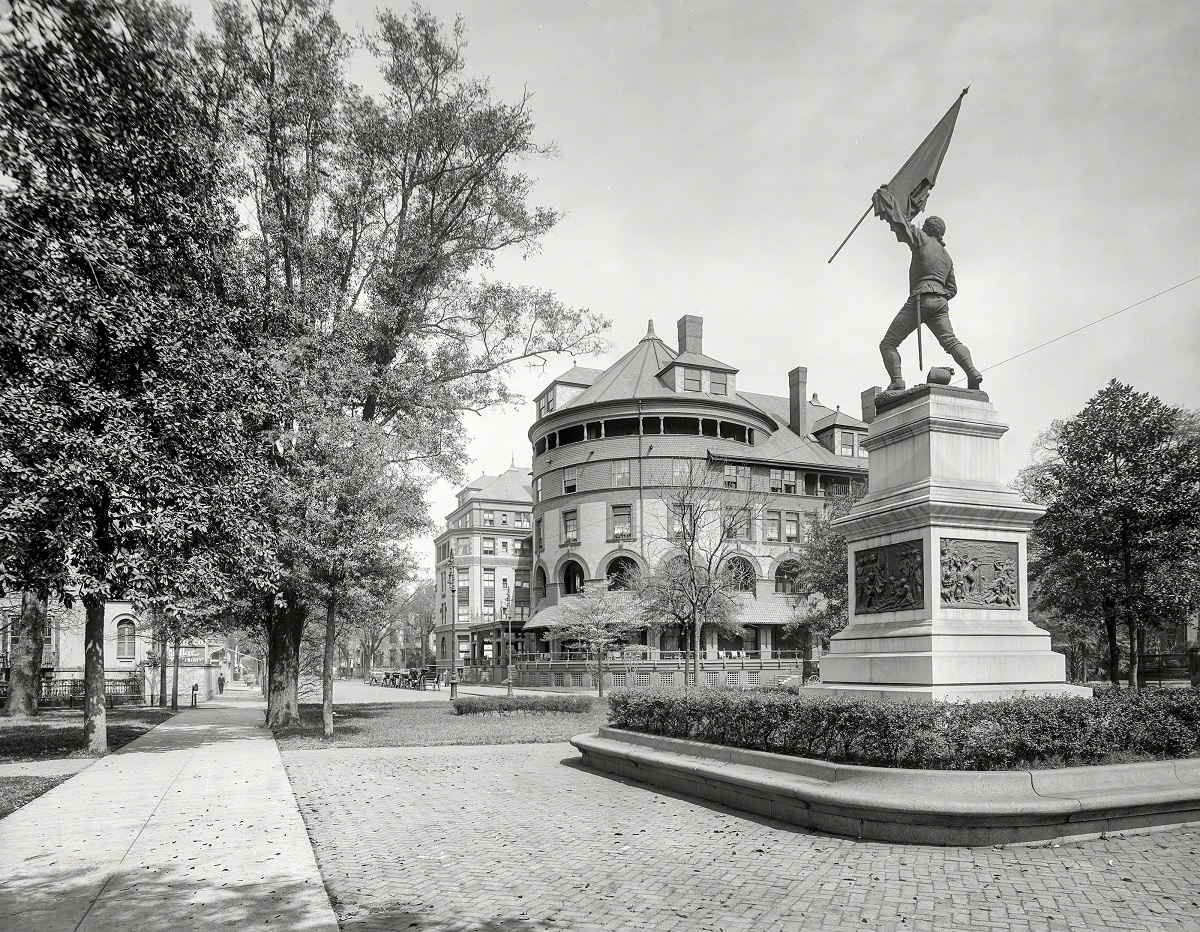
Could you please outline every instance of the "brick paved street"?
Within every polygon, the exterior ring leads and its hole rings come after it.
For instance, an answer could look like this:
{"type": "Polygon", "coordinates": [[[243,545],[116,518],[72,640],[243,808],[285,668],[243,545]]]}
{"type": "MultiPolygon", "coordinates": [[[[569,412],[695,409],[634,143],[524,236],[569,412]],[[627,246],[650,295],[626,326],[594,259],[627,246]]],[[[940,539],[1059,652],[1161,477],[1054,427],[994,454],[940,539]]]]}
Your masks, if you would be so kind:
{"type": "Polygon", "coordinates": [[[321,873],[345,930],[718,930],[728,932],[747,930],[1147,930],[1200,928],[1200,835],[1197,829],[1091,841],[1059,847],[980,849],[915,847],[848,840],[799,831],[594,774],[574,765],[579,755],[567,744],[402,749],[370,748],[286,752],[283,758],[315,847],[321,873]]]}

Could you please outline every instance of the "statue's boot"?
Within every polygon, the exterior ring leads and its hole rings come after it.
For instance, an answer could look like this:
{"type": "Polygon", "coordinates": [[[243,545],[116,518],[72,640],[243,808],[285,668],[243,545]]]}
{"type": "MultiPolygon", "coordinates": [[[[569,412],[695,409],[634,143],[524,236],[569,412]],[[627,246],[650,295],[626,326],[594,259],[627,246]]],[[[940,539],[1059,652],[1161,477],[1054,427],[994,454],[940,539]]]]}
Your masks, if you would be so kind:
{"type": "Polygon", "coordinates": [[[885,391],[902,391],[906,389],[906,384],[902,376],[902,362],[898,351],[881,343],[880,349],[884,364],[891,381],[885,391]]]}
{"type": "Polygon", "coordinates": [[[972,390],[979,389],[983,380],[983,373],[974,366],[970,352],[966,346],[961,343],[950,351],[952,357],[961,366],[968,376],[968,388],[972,390]]]}

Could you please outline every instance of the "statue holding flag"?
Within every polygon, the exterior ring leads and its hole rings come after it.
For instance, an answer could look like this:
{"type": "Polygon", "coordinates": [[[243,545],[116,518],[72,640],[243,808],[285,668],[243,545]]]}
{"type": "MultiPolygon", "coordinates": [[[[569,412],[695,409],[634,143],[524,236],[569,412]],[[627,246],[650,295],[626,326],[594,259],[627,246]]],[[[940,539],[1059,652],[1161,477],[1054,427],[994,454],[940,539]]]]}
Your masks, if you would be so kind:
{"type": "Polygon", "coordinates": [[[923,322],[967,374],[969,388],[978,389],[982,381],[982,373],[974,366],[969,350],[956,337],[950,324],[948,302],[957,292],[952,262],[944,244],[945,224],[939,217],[928,216],[920,228],[910,221],[924,210],[952,136],[962,99],[968,93],[965,88],[953,105],[890,182],[877,190],[869,207],[829,261],[834,258],[872,210],[889,224],[899,241],[909,246],[912,252],[909,276],[909,298],[892,322],[879,346],[890,380],[888,391],[905,389],[898,349],[901,342],[915,330],[918,338],[919,365],[924,369],[920,327],[923,322]]]}
{"type": "Polygon", "coordinates": [[[929,215],[919,229],[910,222],[886,184],[876,191],[872,199],[875,214],[888,223],[900,242],[908,245],[912,253],[909,274],[909,298],[894,318],[880,344],[880,351],[890,379],[887,391],[903,390],[906,386],[903,379],[899,345],[923,322],[943,347],[968,375],[968,389],[979,389],[983,376],[974,365],[968,348],[955,337],[949,318],[949,302],[957,292],[952,261],[944,244],[945,224],[940,217],[929,215]]]}

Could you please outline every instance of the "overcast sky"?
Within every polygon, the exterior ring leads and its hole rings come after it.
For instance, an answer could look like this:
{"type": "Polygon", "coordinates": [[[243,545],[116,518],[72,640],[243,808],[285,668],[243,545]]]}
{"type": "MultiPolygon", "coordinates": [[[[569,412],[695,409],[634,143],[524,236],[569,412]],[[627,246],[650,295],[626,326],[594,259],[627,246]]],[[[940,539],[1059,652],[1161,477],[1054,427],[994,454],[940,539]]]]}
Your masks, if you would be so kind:
{"type": "MultiPolygon", "coordinates": [[[[527,167],[538,180],[536,200],[566,213],[538,256],[499,262],[497,276],[551,288],[569,303],[593,308],[613,319],[610,353],[577,362],[603,368],[644,336],[648,318],[672,346],[678,316],[703,315],[705,352],[739,368],[739,388],[786,396],[788,369],[807,365],[810,391],[858,416],[860,390],[887,382],[876,345],[907,293],[908,252],[878,219],[868,218],[832,265],[826,261],[868,205],[871,191],[891,177],[967,85],[971,85],[928,209],[944,218],[960,291],[950,308],[954,327],[985,372],[985,388],[1011,429],[1001,442],[1004,479],[1026,462],[1031,442],[1053,419],[1072,416],[1112,377],[1176,404],[1197,407],[1198,280],[1073,336],[992,370],[999,361],[1200,275],[1200,8],[1194,0],[1037,0],[996,3],[605,0],[425,0],[445,20],[461,12],[468,30],[467,69],[490,78],[497,96],[511,100],[528,86],[541,140],[557,143],[559,158],[527,167]]],[[[530,403],[515,410],[468,418],[474,475],[529,463],[530,403]]],[[[334,9],[348,30],[371,26],[377,3],[342,0],[334,9]]],[[[568,358],[514,378],[528,397],[573,362],[568,358]]],[[[431,504],[437,521],[453,506],[453,488],[438,487],[431,504]]],[[[909,383],[920,381],[913,337],[901,349],[909,383]]],[[[353,79],[368,89],[379,86],[365,59],[358,59],[353,79]]],[[[926,334],[926,365],[951,363],[926,334]]],[[[207,0],[192,0],[199,25],[211,22],[207,0]]]]}

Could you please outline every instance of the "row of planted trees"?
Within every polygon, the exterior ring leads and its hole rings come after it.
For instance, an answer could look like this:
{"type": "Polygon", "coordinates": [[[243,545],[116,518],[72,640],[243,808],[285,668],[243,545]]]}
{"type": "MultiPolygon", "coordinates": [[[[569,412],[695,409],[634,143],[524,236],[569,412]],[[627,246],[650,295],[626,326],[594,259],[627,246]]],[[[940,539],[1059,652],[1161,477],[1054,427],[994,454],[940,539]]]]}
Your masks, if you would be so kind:
{"type": "Polygon", "coordinates": [[[504,375],[515,363],[550,353],[592,351],[606,322],[543,291],[488,278],[498,253],[532,251],[558,219],[554,211],[532,205],[526,165],[551,150],[535,140],[528,97],[505,103],[465,70],[463,25],[446,25],[418,7],[405,16],[382,12],[368,38],[357,42],[339,25],[327,3],[286,0],[217,3],[213,35],[197,35],[180,9],[159,0],[17,0],[0,42],[0,504],[0,588],[34,606],[21,619],[44,616],[48,601],[81,602],[85,615],[86,731],[92,753],[104,753],[104,611],[107,600],[129,597],[189,633],[238,627],[261,639],[267,658],[268,723],[278,728],[297,722],[302,643],[322,634],[327,722],[337,623],[349,611],[386,605],[414,572],[404,542],[428,526],[425,488],[437,477],[457,479],[464,458],[461,416],[509,400],[504,375]],[[347,79],[348,58],[360,51],[374,61],[382,91],[371,96],[347,79]]]}

